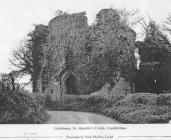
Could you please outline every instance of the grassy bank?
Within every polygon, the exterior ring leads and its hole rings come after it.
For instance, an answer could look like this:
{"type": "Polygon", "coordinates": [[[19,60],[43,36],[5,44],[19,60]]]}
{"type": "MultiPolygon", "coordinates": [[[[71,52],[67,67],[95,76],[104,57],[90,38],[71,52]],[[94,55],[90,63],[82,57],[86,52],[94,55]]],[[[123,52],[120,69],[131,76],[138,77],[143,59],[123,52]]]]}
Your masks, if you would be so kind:
{"type": "Polygon", "coordinates": [[[36,97],[38,96],[32,96],[25,93],[17,92],[6,92],[4,93],[0,93],[0,123],[7,124],[39,124],[44,122],[47,118],[48,117],[44,109],[43,102],[42,104],[42,99],[40,100],[41,99],[36,97]]]}
{"type": "Polygon", "coordinates": [[[46,102],[47,105],[49,109],[54,110],[76,111],[92,112],[108,116],[117,120],[123,123],[168,123],[169,120],[171,120],[171,94],[162,94],[158,95],[149,93],[137,93],[126,96],[127,97],[115,95],[103,96],[66,96],[57,100],[58,101],[52,102],[46,102]]]}

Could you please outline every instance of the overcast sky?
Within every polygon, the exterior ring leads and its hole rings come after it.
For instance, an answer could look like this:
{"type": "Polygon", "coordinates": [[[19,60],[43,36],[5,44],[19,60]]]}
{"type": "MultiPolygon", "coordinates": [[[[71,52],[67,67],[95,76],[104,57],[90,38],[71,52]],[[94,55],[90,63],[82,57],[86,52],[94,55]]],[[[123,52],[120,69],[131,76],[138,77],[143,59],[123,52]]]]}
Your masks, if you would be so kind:
{"type": "Polygon", "coordinates": [[[171,11],[171,0],[0,0],[0,72],[10,72],[10,66],[8,60],[10,57],[12,51],[17,45],[21,39],[25,38],[26,34],[34,28],[33,24],[48,24],[49,20],[54,17],[56,10],[61,10],[66,11],[70,13],[83,11],[87,11],[88,21],[90,23],[92,23],[98,11],[103,8],[108,8],[112,6],[114,8],[118,8],[135,9],[139,10],[144,14],[148,14],[158,22],[160,22],[165,19],[165,18],[171,11]]]}

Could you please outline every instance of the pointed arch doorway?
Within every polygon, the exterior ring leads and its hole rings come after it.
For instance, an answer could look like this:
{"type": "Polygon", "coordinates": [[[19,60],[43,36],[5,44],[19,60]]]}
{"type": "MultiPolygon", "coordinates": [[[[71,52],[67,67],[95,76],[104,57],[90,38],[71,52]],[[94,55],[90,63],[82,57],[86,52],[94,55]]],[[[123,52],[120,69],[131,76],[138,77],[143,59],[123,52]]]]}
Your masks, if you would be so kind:
{"type": "Polygon", "coordinates": [[[71,74],[66,78],[65,82],[66,90],[66,94],[73,95],[71,94],[77,95],[77,88],[76,77],[72,74],[71,74]]]}

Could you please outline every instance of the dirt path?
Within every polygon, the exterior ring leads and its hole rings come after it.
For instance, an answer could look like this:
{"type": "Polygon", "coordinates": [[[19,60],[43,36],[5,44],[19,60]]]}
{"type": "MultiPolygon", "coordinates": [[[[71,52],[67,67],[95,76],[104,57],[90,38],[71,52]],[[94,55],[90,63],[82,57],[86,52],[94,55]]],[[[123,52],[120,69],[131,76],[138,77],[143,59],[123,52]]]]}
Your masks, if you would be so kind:
{"type": "Polygon", "coordinates": [[[44,123],[49,124],[110,124],[108,123],[113,124],[119,124],[119,122],[115,120],[104,116],[91,113],[80,112],[68,111],[48,111],[48,113],[50,116],[49,120],[48,120],[44,123]]]}

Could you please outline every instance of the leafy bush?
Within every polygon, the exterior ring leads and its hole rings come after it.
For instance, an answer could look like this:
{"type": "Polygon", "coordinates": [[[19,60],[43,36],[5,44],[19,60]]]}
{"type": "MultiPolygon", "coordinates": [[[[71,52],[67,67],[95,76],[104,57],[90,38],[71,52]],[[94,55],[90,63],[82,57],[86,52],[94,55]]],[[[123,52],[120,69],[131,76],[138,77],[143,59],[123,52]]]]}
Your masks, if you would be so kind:
{"type": "Polygon", "coordinates": [[[167,105],[171,106],[171,94],[169,93],[165,94],[162,94],[158,95],[157,100],[157,105],[167,105]]]}
{"type": "Polygon", "coordinates": [[[47,116],[46,112],[44,111],[44,107],[43,105],[37,97],[32,97],[29,95],[24,93],[18,92],[5,92],[0,93],[0,123],[37,123],[41,123],[46,120],[47,116]]]}
{"type": "Polygon", "coordinates": [[[157,96],[155,94],[147,93],[137,93],[135,94],[131,94],[129,95],[124,99],[120,102],[119,101],[118,105],[121,104],[126,106],[127,105],[136,105],[141,104],[148,105],[152,105],[156,104],[156,100],[157,96]]]}
{"type": "Polygon", "coordinates": [[[115,109],[113,109],[113,113],[116,119],[117,119],[124,123],[167,123],[171,118],[171,110],[170,101],[171,94],[163,94],[159,95],[148,93],[138,93],[127,96],[125,99],[124,99],[120,101],[116,104],[115,109]]]}

